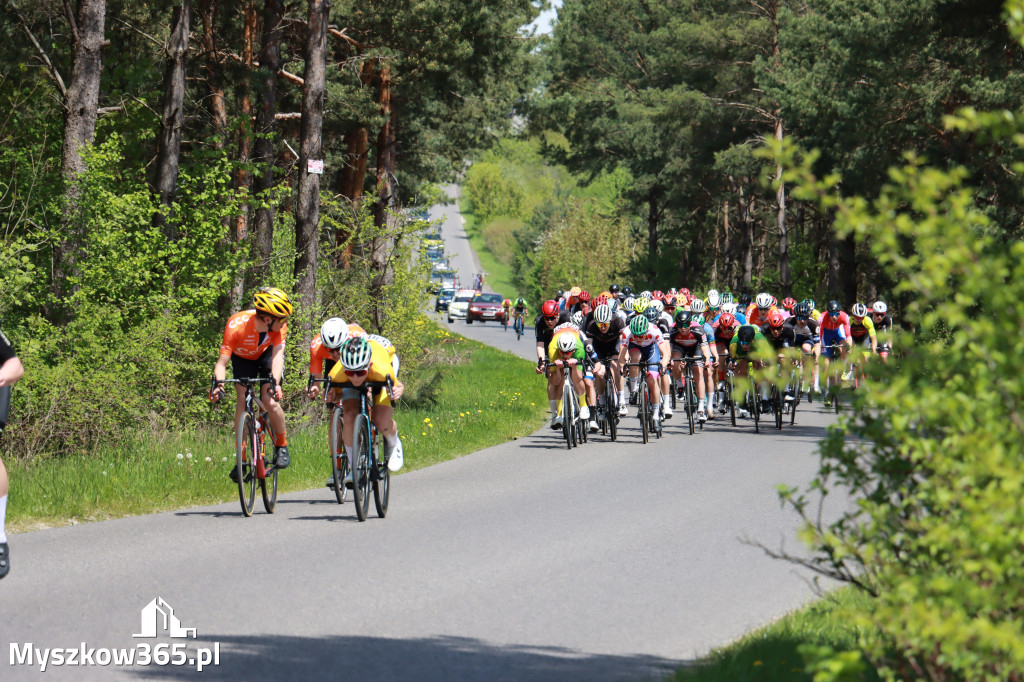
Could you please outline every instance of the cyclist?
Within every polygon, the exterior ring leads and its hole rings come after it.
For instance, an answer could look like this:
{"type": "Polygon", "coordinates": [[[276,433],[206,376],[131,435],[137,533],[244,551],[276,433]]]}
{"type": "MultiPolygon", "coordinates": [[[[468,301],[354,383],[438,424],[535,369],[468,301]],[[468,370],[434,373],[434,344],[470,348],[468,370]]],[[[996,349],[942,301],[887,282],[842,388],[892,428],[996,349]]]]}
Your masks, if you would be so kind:
{"type": "Polygon", "coordinates": [[[815,393],[820,393],[817,362],[820,355],[820,340],[817,323],[811,317],[812,309],[807,301],[803,301],[794,308],[794,315],[786,321],[787,326],[792,327],[796,343],[805,354],[814,353],[813,379],[813,389],[815,393]]]}
{"type": "MultiPolygon", "coordinates": [[[[563,372],[559,371],[567,365],[570,369],[570,381],[580,403],[580,418],[590,422],[590,413],[587,403],[587,388],[583,375],[586,353],[585,343],[577,326],[570,322],[558,326],[554,331],[547,350],[549,360],[552,366],[549,376],[554,382],[557,414],[551,423],[551,429],[558,429],[562,427],[564,416],[562,412],[562,394],[565,389],[563,372]]],[[[596,430],[596,422],[591,425],[591,430],[596,430]]]]}
{"type": "Polygon", "coordinates": [[[887,361],[888,354],[892,352],[892,339],[893,321],[891,316],[887,314],[888,309],[886,303],[881,300],[877,300],[872,306],[872,320],[876,331],[882,335],[881,344],[878,348],[881,357],[883,361],[887,361]]]}
{"type": "Polygon", "coordinates": [[[859,345],[870,349],[872,353],[877,353],[877,340],[875,327],[871,318],[872,317],[868,317],[869,311],[866,305],[862,301],[854,304],[851,310],[850,331],[852,345],[859,345]]]}
{"type": "MultiPolygon", "coordinates": [[[[788,366],[789,360],[785,351],[798,345],[795,331],[792,326],[786,324],[786,320],[781,311],[776,310],[769,314],[767,322],[761,329],[762,334],[778,354],[778,358],[784,369],[788,366]]],[[[787,387],[785,398],[787,402],[794,400],[790,387],[787,387]]]]}
{"type": "Polygon", "coordinates": [[[765,291],[758,294],[754,302],[748,306],[745,312],[747,323],[759,327],[763,326],[766,322],[769,314],[777,309],[773,304],[773,297],[765,291]]]}
{"type": "MultiPolygon", "coordinates": [[[[744,377],[748,375],[748,366],[751,361],[758,367],[764,367],[767,359],[771,357],[772,351],[760,329],[752,325],[748,324],[740,327],[734,335],[730,343],[730,353],[736,365],[736,376],[744,377]]],[[[740,408],[740,417],[747,417],[748,413],[746,409],[740,408]]],[[[767,395],[765,389],[762,385],[762,401],[766,401],[767,395]]]]}
{"type": "Polygon", "coordinates": [[[564,299],[560,303],[561,308],[569,312],[574,312],[579,301],[579,297],[582,292],[581,288],[577,286],[573,286],[565,295],[564,299]]]}
{"type": "Polygon", "coordinates": [[[620,286],[616,283],[614,283],[609,286],[608,291],[610,295],[609,298],[619,298],[621,290],[620,286]]]}
{"type": "Polygon", "coordinates": [[[814,299],[805,299],[801,302],[807,304],[811,312],[810,317],[816,322],[820,322],[821,314],[816,308],[814,299]]]}
{"type": "MultiPolygon", "coordinates": [[[[390,378],[393,384],[392,393],[396,402],[404,394],[404,386],[397,377],[395,348],[389,341],[385,344],[380,341],[383,337],[352,336],[343,343],[340,350],[340,360],[333,366],[328,375],[332,385],[340,385],[343,416],[343,437],[346,455],[349,462],[349,473],[345,480],[350,483],[355,462],[352,438],[355,420],[359,413],[359,387],[368,381],[383,382],[390,378]]],[[[372,420],[384,439],[385,457],[389,470],[395,472],[402,468],[404,461],[403,450],[396,423],[393,418],[393,404],[386,390],[375,391],[372,400],[372,420]]]]}
{"type": "Polygon", "coordinates": [[[507,326],[511,320],[511,314],[512,302],[509,298],[505,298],[502,302],[503,320],[503,324],[507,326]]]}
{"type": "MultiPolygon", "coordinates": [[[[712,389],[715,385],[715,369],[719,364],[719,355],[717,345],[715,341],[715,330],[712,324],[712,318],[707,309],[707,300],[698,298],[694,298],[690,305],[690,309],[694,314],[694,319],[702,328],[709,346],[710,360],[703,365],[704,382],[707,389],[707,415],[709,419],[714,419],[714,404],[716,392],[712,389]]],[[[708,293],[713,293],[717,296],[717,292],[713,290],[708,293]]]]}
{"type": "MultiPolygon", "coordinates": [[[[552,342],[555,327],[570,322],[570,314],[559,308],[558,303],[554,300],[549,300],[542,304],[541,311],[535,319],[535,330],[537,361],[536,373],[544,373],[544,363],[547,356],[548,345],[552,342]]],[[[555,399],[556,394],[560,396],[560,392],[556,392],[556,384],[553,371],[548,373],[548,395],[551,412],[550,424],[554,429],[558,413],[560,401],[555,399]]]]}
{"type": "Polygon", "coordinates": [[[523,320],[524,327],[525,325],[525,320],[528,314],[527,304],[523,298],[519,297],[512,308],[512,315],[513,327],[519,319],[523,320]]]}
{"type": "MultiPolygon", "coordinates": [[[[602,302],[585,320],[583,330],[584,334],[591,339],[596,359],[594,370],[596,389],[599,405],[604,398],[604,383],[608,378],[609,369],[618,398],[618,416],[625,416],[628,412],[626,405],[627,401],[621,369],[617,359],[619,354],[622,335],[626,328],[626,324],[623,318],[614,314],[610,305],[602,302]]],[[[613,405],[608,409],[615,409],[613,405]]]]}
{"type": "Polygon", "coordinates": [[[794,298],[788,297],[782,301],[782,308],[780,311],[783,315],[784,319],[787,320],[794,314],[794,310],[797,304],[794,298]]]}
{"type": "MultiPolygon", "coordinates": [[[[24,374],[24,368],[20,360],[16,355],[6,336],[0,331],[0,435],[8,421],[11,386],[21,379],[24,374]]],[[[8,543],[5,531],[5,522],[9,488],[8,474],[2,460],[0,460],[0,578],[6,577],[10,569],[10,557],[8,543]]]]}
{"type": "MultiPolygon", "coordinates": [[[[838,356],[845,361],[847,350],[852,346],[848,315],[842,309],[838,301],[830,300],[825,312],[819,321],[819,327],[825,358],[825,368],[828,368],[832,359],[836,358],[836,346],[839,350],[838,356]]],[[[826,400],[825,407],[831,407],[831,396],[826,400]]]]}
{"type": "MultiPolygon", "coordinates": [[[[219,357],[213,372],[214,385],[209,398],[217,403],[224,394],[223,384],[227,366],[231,362],[234,379],[270,378],[272,382],[260,386],[261,399],[267,410],[274,437],[274,464],[277,469],[286,469],[290,463],[287,445],[285,417],[280,402],[283,396],[281,385],[284,367],[284,350],[287,331],[287,319],[294,310],[286,293],[278,288],[264,287],[257,290],[253,297],[253,309],[239,312],[231,316],[226,325],[219,357]]],[[[245,410],[245,387],[235,383],[236,395],[235,425],[245,410]]],[[[237,483],[237,468],[232,466],[228,476],[237,483]]]]}
{"type": "MultiPolygon", "coordinates": [[[[660,411],[661,397],[659,377],[659,368],[665,370],[669,357],[669,343],[658,327],[650,325],[649,320],[643,315],[638,314],[631,321],[627,332],[623,334],[625,343],[620,346],[619,363],[624,363],[628,357],[629,361],[635,363],[639,362],[644,364],[645,378],[650,392],[653,417],[656,424],[660,421],[660,411]]],[[[630,367],[630,393],[635,393],[638,388],[638,367],[630,367]]]]}
{"type": "MultiPolygon", "coordinates": [[[[698,419],[702,422],[707,421],[705,367],[713,363],[712,355],[709,346],[709,340],[703,326],[692,311],[680,310],[675,314],[675,325],[669,337],[673,360],[691,358],[695,359],[691,380],[696,381],[698,404],[698,419]]],[[[672,363],[671,374],[681,381],[684,363],[672,363]]],[[[669,404],[665,402],[666,418],[671,414],[669,404]]]]}

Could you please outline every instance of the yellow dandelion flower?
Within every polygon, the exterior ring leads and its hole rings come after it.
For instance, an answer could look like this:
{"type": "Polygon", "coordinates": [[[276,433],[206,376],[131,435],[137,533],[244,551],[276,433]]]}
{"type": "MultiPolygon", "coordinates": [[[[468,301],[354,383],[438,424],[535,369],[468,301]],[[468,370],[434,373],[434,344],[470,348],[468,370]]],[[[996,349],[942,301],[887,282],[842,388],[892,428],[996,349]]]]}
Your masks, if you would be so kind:
{"type": "Polygon", "coordinates": [[[425,417],[423,421],[424,423],[428,423],[430,422],[430,418],[429,417],[425,417]]]}
{"type": "Polygon", "coordinates": [[[755,660],[753,663],[754,667],[763,665],[762,661],[758,660],[755,660]]]}
{"type": "Polygon", "coordinates": [[[427,435],[426,432],[422,432],[421,436],[422,435],[425,436],[427,435]]]}

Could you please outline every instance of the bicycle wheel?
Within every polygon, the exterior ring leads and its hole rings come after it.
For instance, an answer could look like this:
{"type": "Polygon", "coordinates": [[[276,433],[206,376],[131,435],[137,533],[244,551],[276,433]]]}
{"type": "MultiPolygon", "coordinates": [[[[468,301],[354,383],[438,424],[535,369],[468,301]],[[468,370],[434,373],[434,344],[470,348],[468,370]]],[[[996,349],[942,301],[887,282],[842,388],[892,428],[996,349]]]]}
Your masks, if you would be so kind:
{"type": "Polygon", "coordinates": [[[795,376],[795,387],[793,395],[793,399],[789,405],[790,425],[795,425],[795,417],[796,411],[801,399],[801,395],[803,387],[803,378],[799,374],[795,376]]]}
{"type": "Polygon", "coordinates": [[[650,409],[649,403],[648,388],[644,377],[640,389],[639,399],[638,402],[639,406],[638,413],[641,422],[642,434],[642,440],[645,445],[649,440],[649,427],[650,417],[649,413],[650,409]]]}
{"type": "MultiPolygon", "coordinates": [[[[589,436],[589,421],[581,418],[583,417],[578,417],[577,422],[578,436],[577,443],[584,443],[588,442],[589,436]]],[[[580,414],[580,410],[577,404],[576,409],[577,416],[580,414]]],[[[596,407],[591,407],[592,410],[596,410],[596,407]]],[[[574,398],[574,404],[577,399],[574,398]]]]}
{"type": "Polygon", "coordinates": [[[610,439],[614,442],[617,438],[617,432],[618,408],[616,402],[616,393],[610,377],[606,381],[606,406],[605,413],[610,439]]]}
{"type": "Polygon", "coordinates": [[[366,520],[369,501],[370,479],[370,466],[371,448],[368,419],[364,415],[360,415],[356,419],[353,436],[353,446],[356,460],[353,475],[353,496],[358,520],[362,522],[366,520]]]}
{"type": "Polygon", "coordinates": [[[571,388],[563,386],[563,396],[562,400],[563,410],[562,414],[563,420],[563,434],[567,445],[567,449],[571,450],[574,445],[575,436],[574,423],[574,416],[572,412],[572,402],[570,396],[572,392],[571,388]]]}
{"type": "Polygon", "coordinates": [[[729,404],[731,423],[734,427],[737,425],[736,411],[735,396],[735,388],[734,379],[731,375],[727,377],[726,386],[726,390],[728,393],[727,399],[729,404]]]}
{"type": "MultiPolygon", "coordinates": [[[[261,444],[260,451],[260,456],[264,458],[264,462],[265,468],[268,472],[263,479],[259,479],[259,483],[265,509],[269,513],[273,513],[276,506],[278,487],[278,472],[276,468],[272,468],[272,462],[268,462],[265,453],[265,448],[261,444]]],[[[274,443],[273,432],[268,423],[268,432],[270,436],[270,442],[274,443]]]]}
{"type": "Polygon", "coordinates": [[[673,413],[677,408],[677,394],[680,387],[680,381],[673,375],[670,380],[670,402],[673,413]]]}
{"type": "Polygon", "coordinates": [[[689,435],[694,435],[695,431],[695,412],[696,408],[695,399],[693,388],[693,380],[691,376],[687,376],[684,389],[685,410],[687,414],[688,428],[689,435]]]}
{"type": "Polygon", "coordinates": [[[755,426],[755,433],[759,433],[760,407],[760,397],[758,393],[756,383],[752,383],[752,388],[750,394],[750,401],[751,413],[753,414],[755,426]]]}
{"type": "Polygon", "coordinates": [[[255,500],[256,480],[255,470],[256,442],[256,436],[252,416],[246,411],[239,419],[236,438],[236,476],[240,502],[244,516],[248,517],[252,515],[255,500]]]}
{"type": "Polygon", "coordinates": [[[340,407],[333,408],[329,429],[329,455],[331,463],[333,479],[333,488],[338,503],[343,504],[347,497],[347,489],[344,484],[344,477],[348,470],[348,460],[344,453],[343,437],[343,415],[340,407]]]}
{"type": "Polygon", "coordinates": [[[377,514],[379,518],[385,518],[388,509],[390,488],[390,471],[385,463],[379,460],[375,454],[380,445],[374,442],[374,464],[372,468],[372,482],[375,506],[377,514]]]}
{"type": "Polygon", "coordinates": [[[783,425],[783,398],[777,387],[773,387],[772,396],[772,406],[775,418],[775,426],[777,430],[781,430],[783,425]]]}

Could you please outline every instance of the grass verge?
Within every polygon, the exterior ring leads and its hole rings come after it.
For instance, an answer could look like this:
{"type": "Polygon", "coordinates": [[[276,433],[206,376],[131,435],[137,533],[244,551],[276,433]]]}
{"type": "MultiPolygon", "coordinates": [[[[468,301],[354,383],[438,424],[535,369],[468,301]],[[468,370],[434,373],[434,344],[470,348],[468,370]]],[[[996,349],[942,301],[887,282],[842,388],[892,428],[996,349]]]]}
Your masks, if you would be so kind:
{"type": "Polygon", "coordinates": [[[881,679],[876,670],[859,655],[858,642],[878,635],[854,624],[853,615],[866,608],[868,597],[852,588],[847,587],[836,591],[762,628],[748,634],[733,644],[717,649],[696,664],[678,670],[671,679],[675,682],[791,682],[827,680],[849,680],[872,681],[881,679]]]}
{"type": "Polygon", "coordinates": [[[458,201],[461,214],[465,221],[465,228],[470,245],[475,252],[485,276],[484,290],[502,294],[513,301],[521,294],[517,291],[512,283],[512,268],[497,259],[488,248],[481,233],[481,226],[479,226],[473,213],[468,211],[467,201],[463,198],[458,201]]]}
{"type": "MultiPolygon", "coordinates": [[[[86,457],[51,458],[9,467],[11,486],[6,530],[14,532],[237,500],[237,490],[226,475],[234,459],[234,433],[219,428],[200,432],[138,437],[130,447],[86,457]]],[[[403,377],[408,389],[395,414],[403,444],[407,472],[532,433],[541,425],[548,409],[543,383],[537,381],[530,362],[435,327],[431,333],[431,360],[413,377],[403,377]]],[[[279,475],[279,490],[290,491],[322,487],[329,473],[325,424],[289,431],[290,468],[279,475]]]]}

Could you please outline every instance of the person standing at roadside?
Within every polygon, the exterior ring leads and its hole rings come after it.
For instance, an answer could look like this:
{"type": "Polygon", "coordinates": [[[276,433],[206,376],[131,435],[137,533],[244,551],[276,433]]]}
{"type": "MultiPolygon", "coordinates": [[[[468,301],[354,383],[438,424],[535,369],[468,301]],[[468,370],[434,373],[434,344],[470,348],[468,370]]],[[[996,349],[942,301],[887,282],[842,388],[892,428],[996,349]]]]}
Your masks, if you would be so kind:
{"type": "MultiPolygon", "coordinates": [[[[24,369],[5,335],[0,330],[0,435],[6,425],[9,413],[11,386],[23,377],[24,369]]],[[[7,472],[2,460],[0,460],[0,578],[6,576],[10,569],[10,562],[9,549],[5,532],[5,521],[9,487],[7,472]]]]}

